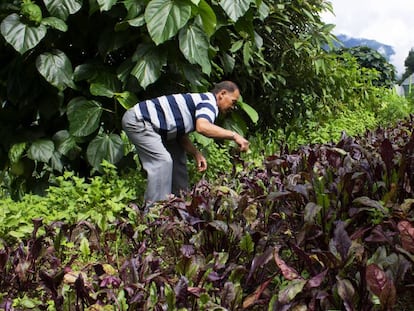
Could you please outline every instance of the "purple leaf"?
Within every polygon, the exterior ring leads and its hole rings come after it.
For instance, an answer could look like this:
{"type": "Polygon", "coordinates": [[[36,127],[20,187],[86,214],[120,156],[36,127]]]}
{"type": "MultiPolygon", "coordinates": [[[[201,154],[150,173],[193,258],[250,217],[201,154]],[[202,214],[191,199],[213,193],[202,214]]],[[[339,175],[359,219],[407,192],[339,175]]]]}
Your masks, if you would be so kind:
{"type": "Polygon", "coordinates": [[[187,278],[183,276],[182,275],[180,279],[177,283],[174,289],[174,290],[177,300],[182,301],[186,301],[188,294],[188,283],[189,283],[187,278]]]}
{"type": "Polygon", "coordinates": [[[354,288],[349,280],[343,279],[338,278],[337,282],[338,292],[339,296],[342,298],[346,311],[353,311],[355,310],[353,306],[353,301],[355,293],[355,289],[354,288]]]}
{"type": "Polygon", "coordinates": [[[402,247],[406,250],[411,253],[414,253],[414,228],[411,224],[410,222],[403,220],[405,221],[400,221],[397,226],[398,229],[400,233],[400,238],[402,245],[402,247]]]}
{"type": "Polygon", "coordinates": [[[375,295],[379,297],[382,307],[383,305],[383,310],[392,310],[392,309],[396,302],[396,290],[395,286],[393,282],[379,266],[375,264],[369,264],[366,269],[366,281],[369,288],[375,295]]]}
{"type": "Polygon", "coordinates": [[[349,249],[351,246],[352,242],[348,234],[345,229],[345,223],[341,221],[338,221],[335,228],[334,233],[334,243],[337,250],[341,256],[341,259],[345,262],[348,257],[348,253],[349,249]]]}
{"type": "Polygon", "coordinates": [[[394,152],[393,147],[389,139],[384,139],[381,144],[380,147],[379,151],[383,161],[384,161],[385,164],[388,172],[390,172],[393,166],[393,164],[394,152]]]}
{"type": "Polygon", "coordinates": [[[182,255],[187,258],[190,258],[194,255],[195,251],[193,246],[191,245],[183,245],[180,250],[182,255]]]}
{"type": "Polygon", "coordinates": [[[236,297],[236,293],[235,289],[234,284],[230,282],[226,282],[224,285],[224,286],[221,293],[221,301],[223,306],[226,307],[230,307],[235,299],[236,297]]]}
{"type": "Polygon", "coordinates": [[[277,265],[281,271],[284,277],[288,280],[301,279],[301,277],[295,269],[287,265],[285,261],[282,259],[280,257],[278,253],[279,249],[277,248],[275,248],[273,254],[275,261],[277,265]]]}
{"type": "Polygon", "coordinates": [[[268,263],[272,258],[273,256],[273,248],[270,247],[266,249],[264,253],[255,256],[255,257],[252,261],[252,262],[249,273],[247,278],[247,282],[249,281],[259,267],[261,267],[268,263]]]}
{"type": "Polygon", "coordinates": [[[328,271],[328,269],[327,269],[322,272],[308,280],[307,285],[308,288],[316,288],[320,286],[325,279],[326,275],[328,271]]]}

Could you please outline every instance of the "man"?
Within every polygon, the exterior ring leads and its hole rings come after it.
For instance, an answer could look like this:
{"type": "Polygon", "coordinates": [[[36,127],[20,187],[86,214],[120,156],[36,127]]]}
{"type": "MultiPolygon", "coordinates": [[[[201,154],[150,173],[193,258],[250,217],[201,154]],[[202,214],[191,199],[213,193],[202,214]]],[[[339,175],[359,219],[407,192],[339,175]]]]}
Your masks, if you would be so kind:
{"type": "Polygon", "coordinates": [[[205,136],[213,138],[234,140],[239,146],[241,151],[247,151],[250,143],[243,137],[236,133],[213,124],[219,112],[225,113],[234,108],[240,96],[239,88],[234,82],[224,81],[215,85],[211,92],[201,93],[174,94],[143,101],[126,111],[122,120],[122,126],[128,137],[135,146],[143,167],[147,174],[147,186],[144,197],[147,205],[160,200],[164,200],[172,193],[178,195],[180,190],[187,189],[188,185],[187,159],[186,153],[191,154],[195,159],[199,172],[207,170],[207,162],[201,152],[194,146],[189,138],[188,133],[195,131],[205,136]]]}

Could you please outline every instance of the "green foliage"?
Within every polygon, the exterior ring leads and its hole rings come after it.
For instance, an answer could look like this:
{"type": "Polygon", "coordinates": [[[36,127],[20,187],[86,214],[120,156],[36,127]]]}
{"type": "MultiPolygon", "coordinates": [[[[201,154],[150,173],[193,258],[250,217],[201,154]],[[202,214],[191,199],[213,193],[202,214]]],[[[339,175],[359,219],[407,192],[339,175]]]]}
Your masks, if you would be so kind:
{"type": "MultiPolygon", "coordinates": [[[[251,107],[264,111],[275,102],[268,91],[273,89],[284,98],[288,98],[280,89],[297,90],[291,86],[307,77],[313,81],[314,66],[321,66],[324,56],[320,46],[333,38],[328,32],[333,28],[322,24],[318,13],[330,8],[328,3],[317,1],[283,1],[279,4],[272,1],[188,1],[157,0],[145,1],[94,0],[88,1],[52,0],[28,1],[10,1],[2,5],[1,18],[0,59],[5,65],[0,72],[0,156],[1,170],[7,171],[14,189],[14,197],[19,198],[18,193],[30,191],[41,193],[55,176],[67,170],[77,172],[83,176],[90,176],[98,170],[103,159],[113,163],[124,163],[122,154],[120,120],[124,110],[140,100],[167,93],[185,91],[205,91],[215,82],[224,78],[233,79],[240,84],[250,106],[240,105],[241,111],[232,121],[238,123],[247,116],[255,121],[259,118],[251,107]],[[16,163],[8,159],[8,150],[21,143],[26,146],[19,160],[24,161],[15,174],[16,163]],[[33,144],[46,150],[30,157],[28,152],[33,144]],[[298,75],[292,78],[290,73],[298,71],[298,75]],[[261,105],[255,106],[258,98],[261,105]]],[[[245,133],[253,127],[249,120],[239,127],[245,133]]],[[[282,103],[277,109],[272,108],[272,114],[286,105],[282,103]]]]}
{"type": "MultiPolygon", "coordinates": [[[[103,162],[103,176],[96,176],[89,181],[79,177],[75,176],[73,172],[66,172],[55,180],[55,185],[49,187],[45,197],[29,194],[23,196],[22,200],[17,202],[7,197],[0,200],[0,208],[3,221],[0,227],[0,237],[5,240],[12,238],[19,240],[33,230],[33,219],[42,219],[44,223],[60,220],[70,223],[76,223],[84,220],[93,222],[102,230],[106,230],[109,223],[114,222],[117,216],[124,212],[128,203],[137,198],[139,188],[134,187],[139,183],[131,178],[138,178],[137,174],[128,178],[119,178],[115,168],[111,163],[103,162]]],[[[142,179],[138,181],[143,183],[142,179]]]]}
{"type": "Polygon", "coordinates": [[[225,172],[231,172],[233,168],[233,164],[229,150],[228,145],[224,144],[224,145],[216,143],[213,139],[204,138],[194,132],[193,139],[198,146],[199,149],[207,159],[207,165],[208,167],[206,171],[202,173],[198,173],[196,166],[191,159],[188,167],[190,180],[190,183],[194,185],[199,179],[204,178],[207,180],[214,180],[225,172]]]}
{"type": "Polygon", "coordinates": [[[363,46],[358,46],[356,47],[348,48],[340,50],[339,53],[347,52],[357,59],[358,64],[363,68],[374,69],[378,71],[379,75],[378,80],[373,83],[377,86],[382,86],[390,88],[394,85],[395,81],[395,69],[393,65],[386,61],[385,57],[375,50],[369,47],[363,46]]]}
{"type": "Polygon", "coordinates": [[[384,126],[391,125],[398,121],[406,118],[413,112],[414,106],[414,102],[409,100],[409,98],[400,96],[394,92],[388,91],[383,94],[380,98],[380,105],[376,117],[380,125],[384,126]]]}
{"type": "Polygon", "coordinates": [[[319,84],[315,84],[315,91],[323,86],[322,92],[323,96],[315,96],[315,93],[303,94],[295,105],[300,113],[282,128],[278,128],[274,133],[274,141],[285,144],[291,149],[297,148],[301,145],[309,143],[321,143],[331,141],[338,141],[343,134],[354,135],[362,134],[367,130],[373,129],[379,125],[388,125],[392,122],[407,117],[409,112],[410,106],[406,104],[399,106],[405,101],[394,94],[392,90],[386,87],[378,86],[379,73],[376,69],[361,68],[356,58],[347,52],[340,55],[332,54],[325,61],[326,68],[329,68],[329,75],[319,74],[319,84]]]}
{"type": "Polygon", "coordinates": [[[413,73],[414,73],[414,49],[411,49],[408,54],[404,62],[405,67],[406,67],[404,72],[400,80],[400,84],[402,82],[413,73]]]}

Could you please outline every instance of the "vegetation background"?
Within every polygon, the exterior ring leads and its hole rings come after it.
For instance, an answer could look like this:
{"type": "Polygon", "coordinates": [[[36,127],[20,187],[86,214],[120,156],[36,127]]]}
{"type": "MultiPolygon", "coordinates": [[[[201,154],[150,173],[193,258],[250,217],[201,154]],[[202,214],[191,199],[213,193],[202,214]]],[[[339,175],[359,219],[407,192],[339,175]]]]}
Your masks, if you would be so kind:
{"type": "MultiPolygon", "coordinates": [[[[0,174],[1,178],[0,201],[3,219],[0,229],[2,244],[0,267],[3,272],[0,301],[3,308],[60,309],[111,307],[116,309],[211,308],[240,309],[268,306],[272,311],[307,304],[312,311],[325,306],[362,310],[360,306],[388,310],[395,305],[395,283],[410,284],[404,277],[411,266],[402,259],[413,259],[404,242],[397,253],[390,252],[390,243],[376,251],[368,246],[361,262],[346,252],[357,250],[349,246],[335,251],[331,245],[342,238],[354,241],[349,224],[353,218],[347,209],[353,200],[368,197],[378,203],[364,201],[371,224],[384,224],[395,221],[394,227],[380,227],[408,240],[413,236],[410,221],[410,209],[405,209],[406,217],[394,218],[394,210],[409,199],[409,166],[402,150],[410,150],[411,126],[401,122],[410,116],[414,103],[412,96],[400,97],[392,90],[396,80],[394,68],[376,51],[366,47],[336,48],[331,25],[323,24],[320,13],[332,9],[329,1],[205,0],[41,0],[1,0],[0,5],[0,174]],[[243,97],[238,110],[228,119],[218,120],[222,125],[249,136],[251,152],[241,157],[234,146],[193,135],[193,139],[207,155],[210,170],[202,176],[191,169],[193,190],[178,202],[166,202],[147,216],[139,211],[145,182],[138,159],[120,127],[123,112],[140,100],[172,92],[209,90],[213,83],[225,79],[235,80],[241,88],[243,97]],[[345,183],[327,202],[332,167],[321,178],[305,179],[305,174],[290,162],[301,148],[344,142],[352,136],[375,135],[383,133],[380,146],[369,139],[356,143],[383,160],[372,175],[354,169],[352,181],[359,181],[359,176],[372,176],[363,193],[344,191],[345,183]],[[318,214],[323,240],[299,250],[305,206],[308,212],[305,223],[318,214]],[[307,285],[309,297],[315,293],[305,279],[325,288],[318,303],[298,294],[307,285]],[[305,199],[287,197],[285,192],[299,173],[304,189],[296,189],[305,199]],[[302,262],[302,258],[313,258],[334,270],[314,271],[302,262]],[[384,128],[392,126],[405,135],[394,141],[384,128]],[[349,279],[342,278],[347,261],[358,272],[349,279]],[[271,158],[288,171],[277,172],[265,164],[271,158]],[[376,281],[389,289],[383,295],[372,285],[376,281]],[[365,269],[383,279],[361,277],[365,269]],[[397,154],[373,151],[390,146],[397,154]],[[140,275],[132,280],[124,279],[129,271],[140,275]],[[307,247],[319,249],[312,254],[304,255],[307,247]],[[293,267],[302,272],[300,277],[292,277],[293,267]],[[329,256],[340,257],[340,262],[326,261],[329,256]],[[389,275],[399,266],[405,273],[389,275]],[[339,221],[340,229],[334,230],[333,221],[339,221]],[[286,228],[286,219],[297,225],[286,228]],[[379,265],[380,258],[393,264],[379,265]],[[350,292],[362,289],[358,298],[350,292]],[[172,232],[172,241],[162,238],[172,232]]],[[[413,61],[414,53],[410,51],[406,61],[405,77],[414,71],[413,61]]],[[[336,152],[354,153],[353,149],[329,145],[336,152]]],[[[360,231],[368,224],[358,222],[360,231]]]]}

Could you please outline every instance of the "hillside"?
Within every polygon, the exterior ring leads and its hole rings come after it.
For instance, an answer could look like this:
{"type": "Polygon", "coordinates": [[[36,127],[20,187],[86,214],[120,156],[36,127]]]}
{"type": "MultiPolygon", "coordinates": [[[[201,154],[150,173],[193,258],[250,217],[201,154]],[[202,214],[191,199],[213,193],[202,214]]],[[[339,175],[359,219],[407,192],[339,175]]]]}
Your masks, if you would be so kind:
{"type": "Polygon", "coordinates": [[[358,38],[350,37],[346,35],[342,34],[339,35],[336,35],[340,43],[336,43],[336,47],[340,47],[340,44],[341,43],[343,46],[348,48],[356,46],[367,46],[378,51],[380,53],[385,57],[387,61],[390,61],[390,57],[395,54],[394,48],[392,46],[381,43],[375,40],[368,39],[362,38],[358,38]]]}

